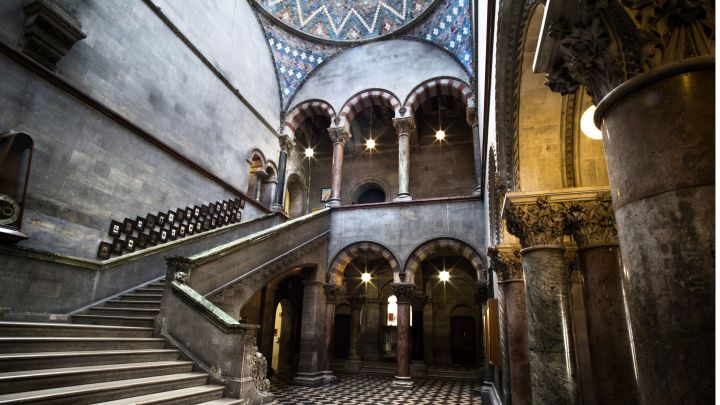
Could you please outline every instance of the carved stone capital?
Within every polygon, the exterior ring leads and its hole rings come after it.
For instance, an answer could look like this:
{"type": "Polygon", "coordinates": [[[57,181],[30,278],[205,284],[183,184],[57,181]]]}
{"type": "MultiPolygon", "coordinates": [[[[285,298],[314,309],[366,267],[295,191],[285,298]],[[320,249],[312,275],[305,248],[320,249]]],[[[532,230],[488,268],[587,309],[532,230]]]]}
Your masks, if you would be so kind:
{"type": "Polygon", "coordinates": [[[478,111],[476,107],[471,107],[466,109],[466,118],[468,125],[472,128],[476,127],[479,125],[478,120],[478,114],[477,116],[478,111]]]}
{"type": "Polygon", "coordinates": [[[521,262],[521,258],[518,250],[501,250],[496,247],[488,247],[488,255],[491,261],[491,268],[497,275],[499,282],[505,282],[511,280],[523,280],[523,272],[521,262]]]}
{"type": "Polygon", "coordinates": [[[363,305],[366,301],[366,297],[363,295],[356,294],[352,294],[347,296],[347,300],[350,305],[351,309],[351,311],[359,311],[362,307],[363,305]]]}
{"type": "Polygon", "coordinates": [[[413,116],[406,116],[408,117],[396,118],[393,119],[393,124],[396,129],[398,136],[410,136],[414,132],[415,128],[415,121],[413,116]]]}
{"type": "Polygon", "coordinates": [[[573,238],[579,247],[598,244],[613,244],[618,243],[618,239],[615,224],[615,217],[611,197],[609,192],[598,193],[598,197],[596,200],[574,201],[568,204],[568,209],[566,223],[566,230],[573,238]]]}
{"type": "Polygon", "coordinates": [[[489,296],[489,289],[486,283],[477,281],[475,284],[475,290],[474,297],[477,303],[482,305],[485,304],[489,296]]]}
{"type": "Polygon", "coordinates": [[[284,134],[283,134],[278,137],[278,139],[281,151],[287,154],[290,154],[290,151],[294,148],[295,144],[294,140],[289,136],[284,134]]]}
{"type": "Polygon", "coordinates": [[[514,203],[509,201],[504,213],[508,232],[518,238],[523,248],[542,245],[562,245],[563,241],[566,212],[566,206],[562,203],[550,202],[548,198],[544,196],[537,198],[534,202],[524,203],[514,203]]]}
{"type": "Polygon", "coordinates": [[[413,292],[415,288],[415,285],[411,283],[393,283],[393,292],[397,299],[397,304],[410,304],[413,292]]]}
{"type": "Polygon", "coordinates": [[[656,0],[652,1],[630,0],[585,1],[578,4],[560,0],[550,3],[546,11],[543,30],[547,34],[541,38],[535,70],[546,72],[550,89],[565,94],[576,90],[579,84],[585,86],[596,105],[614,88],[637,75],[679,60],[714,54],[714,2],[710,0],[656,0]]]}
{"type": "Polygon", "coordinates": [[[22,51],[41,64],[50,69],[54,69],[58,61],[69,52],[75,43],[85,38],[80,22],[66,9],[52,0],[36,0],[29,3],[24,9],[26,17],[24,28],[22,46],[22,51]]]}
{"type": "Polygon", "coordinates": [[[334,144],[339,144],[346,145],[349,139],[350,135],[348,129],[344,127],[332,127],[328,128],[329,137],[334,144]]]}
{"type": "Polygon", "coordinates": [[[326,301],[326,303],[331,303],[333,304],[337,302],[337,300],[338,286],[337,286],[333,284],[327,284],[324,286],[326,301]]]}

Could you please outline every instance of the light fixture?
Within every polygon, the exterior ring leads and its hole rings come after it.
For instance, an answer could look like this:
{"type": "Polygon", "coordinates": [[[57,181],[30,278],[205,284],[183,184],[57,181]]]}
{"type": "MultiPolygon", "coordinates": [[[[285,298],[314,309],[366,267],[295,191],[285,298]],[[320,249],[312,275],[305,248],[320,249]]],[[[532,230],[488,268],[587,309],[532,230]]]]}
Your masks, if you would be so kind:
{"type": "Polygon", "coordinates": [[[440,280],[440,281],[445,282],[449,281],[450,277],[450,273],[446,270],[442,269],[444,270],[440,271],[438,276],[440,280]]]}
{"type": "Polygon", "coordinates": [[[376,145],[376,141],[374,139],[370,138],[366,140],[366,149],[371,150],[373,150],[374,149],[376,145]]]}
{"type": "Polygon", "coordinates": [[[442,141],[445,137],[446,134],[445,133],[443,130],[438,130],[435,135],[435,136],[438,141],[442,141]]]}
{"type": "Polygon", "coordinates": [[[309,158],[312,158],[314,155],[314,149],[309,147],[305,149],[305,156],[309,158]]]}
{"type": "Polygon", "coordinates": [[[601,130],[597,128],[594,122],[593,118],[596,107],[592,105],[581,115],[580,126],[581,130],[587,137],[591,139],[598,140],[602,139],[602,134],[601,130]]]}
{"type": "Polygon", "coordinates": [[[371,274],[367,272],[365,272],[361,274],[361,279],[363,283],[367,283],[370,282],[371,278],[371,274]]]}

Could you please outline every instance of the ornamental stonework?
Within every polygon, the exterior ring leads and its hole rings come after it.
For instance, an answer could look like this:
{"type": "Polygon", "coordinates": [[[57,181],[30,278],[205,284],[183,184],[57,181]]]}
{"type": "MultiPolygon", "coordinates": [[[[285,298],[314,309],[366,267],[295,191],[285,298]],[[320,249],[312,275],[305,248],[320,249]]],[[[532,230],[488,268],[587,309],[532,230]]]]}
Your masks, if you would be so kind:
{"type": "Polygon", "coordinates": [[[497,275],[499,282],[506,282],[512,280],[523,280],[523,272],[521,262],[521,258],[518,250],[513,250],[509,251],[505,250],[501,251],[496,247],[488,247],[488,255],[491,261],[491,268],[497,275]]]}
{"type": "Polygon", "coordinates": [[[412,295],[415,287],[414,284],[406,283],[397,283],[393,285],[393,292],[397,299],[397,304],[409,304],[411,301],[412,295]]]}
{"type": "Polygon", "coordinates": [[[405,117],[393,119],[393,124],[399,136],[405,135],[410,136],[415,129],[415,124],[414,117],[410,116],[409,117],[405,117]]]}
{"type": "Polygon", "coordinates": [[[281,151],[287,153],[285,154],[289,154],[292,149],[294,148],[295,144],[294,140],[289,136],[284,134],[278,137],[278,139],[281,151]]]}
{"type": "Polygon", "coordinates": [[[565,232],[565,227],[566,207],[561,203],[550,202],[547,197],[541,197],[530,203],[515,203],[509,202],[504,214],[508,231],[510,233],[518,238],[523,248],[542,245],[562,245],[565,232]]]}
{"type": "Polygon", "coordinates": [[[349,131],[344,127],[332,127],[328,129],[329,136],[333,144],[339,144],[346,145],[349,139],[350,135],[349,131]]]}
{"type": "Polygon", "coordinates": [[[571,202],[568,207],[566,223],[566,230],[573,238],[579,247],[591,245],[604,244],[614,244],[618,243],[617,233],[615,223],[615,217],[611,199],[610,193],[600,193],[597,200],[571,202]]]}
{"type": "Polygon", "coordinates": [[[326,303],[336,303],[337,299],[338,288],[336,285],[330,284],[326,284],[324,287],[326,299],[326,303]]]}

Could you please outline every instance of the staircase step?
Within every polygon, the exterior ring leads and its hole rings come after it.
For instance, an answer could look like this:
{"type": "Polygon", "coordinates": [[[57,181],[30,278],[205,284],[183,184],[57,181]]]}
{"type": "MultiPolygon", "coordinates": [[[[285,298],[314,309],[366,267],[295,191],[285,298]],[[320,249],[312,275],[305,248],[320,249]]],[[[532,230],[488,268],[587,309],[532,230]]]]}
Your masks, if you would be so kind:
{"type": "Polygon", "coordinates": [[[139,308],[117,307],[93,307],[89,309],[88,314],[97,315],[125,316],[150,317],[158,315],[160,311],[160,308],[139,308]]]}
{"type": "Polygon", "coordinates": [[[137,294],[162,294],[164,290],[164,288],[156,287],[141,287],[132,291],[132,293],[137,294]]]}
{"type": "MultiPolygon", "coordinates": [[[[216,385],[204,385],[152,394],[99,403],[95,405],[151,405],[162,404],[185,405],[198,404],[198,401],[212,401],[201,403],[210,403],[214,400],[222,399],[224,390],[224,386],[216,385]]],[[[242,404],[242,402],[223,402],[219,404],[242,404]]]]}
{"type": "Polygon", "coordinates": [[[141,317],[121,316],[99,315],[75,314],[77,315],[72,315],[73,321],[76,323],[102,325],[132,326],[143,327],[150,327],[154,326],[155,317],[141,317]]]}
{"type": "Polygon", "coordinates": [[[0,404],[15,404],[33,402],[41,402],[45,404],[69,404],[78,405],[146,395],[196,386],[203,385],[207,383],[207,374],[199,373],[181,373],[175,374],[105,382],[55,388],[24,392],[0,395],[0,404]]]}
{"type": "Polygon", "coordinates": [[[161,305],[161,300],[137,301],[121,299],[115,300],[109,300],[105,302],[105,307],[112,307],[135,308],[144,308],[159,309],[161,305]]]}
{"type": "Polygon", "coordinates": [[[42,336],[62,337],[151,337],[153,333],[153,328],[149,327],[139,327],[117,326],[62,323],[42,323],[20,322],[0,322],[0,336],[15,337],[44,337],[42,336]]]}
{"type": "Polygon", "coordinates": [[[0,373],[0,394],[11,393],[34,390],[39,388],[46,389],[65,386],[103,382],[125,379],[133,379],[161,375],[188,373],[192,371],[193,363],[189,361],[160,361],[156,362],[132,363],[73,367],[18,371],[0,373]]]}
{"type": "Polygon", "coordinates": [[[144,301],[156,300],[156,301],[160,302],[162,298],[162,294],[139,294],[132,292],[134,293],[129,293],[121,295],[121,299],[125,300],[144,301]]]}
{"type": "Polygon", "coordinates": [[[221,399],[211,400],[213,401],[203,402],[196,405],[244,405],[248,403],[247,400],[243,399],[223,398],[219,398],[221,399]]]}
{"type": "Polygon", "coordinates": [[[60,352],[17,353],[5,354],[0,354],[0,370],[7,371],[14,371],[68,367],[115,364],[178,360],[179,350],[171,349],[134,349],[132,350],[68,351],[60,352]]]}
{"type": "Polygon", "coordinates": [[[164,280],[160,282],[154,282],[147,285],[146,286],[146,287],[157,288],[164,288],[165,286],[164,280]]]}
{"type": "Polygon", "coordinates": [[[165,347],[165,339],[161,338],[128,338],[106,337],[0,337],[0,353],[21,353],[44,352],[73,351],[96,350],[119,350],[142,349],[161,349],[165,347]]]}

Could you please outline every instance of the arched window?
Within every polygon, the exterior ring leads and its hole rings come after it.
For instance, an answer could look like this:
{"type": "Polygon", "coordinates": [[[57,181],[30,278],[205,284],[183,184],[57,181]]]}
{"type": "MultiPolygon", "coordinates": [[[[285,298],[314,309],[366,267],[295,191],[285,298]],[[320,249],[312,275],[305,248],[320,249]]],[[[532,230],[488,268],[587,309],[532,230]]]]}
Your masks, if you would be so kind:
{"type": "MultiPolygon", "coordinates": [[[[388,299],[387,314],[387,323],[386,321],[387,326],[397,326],[397,319],[398,309],[397,298],[395,295],[391,295],[388,299]]],[[[413,324],[412,313],[414,311],[410,311],[410,327],[413,324]]]]}

